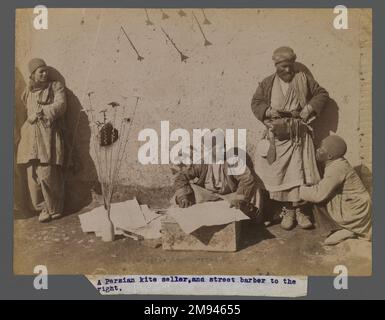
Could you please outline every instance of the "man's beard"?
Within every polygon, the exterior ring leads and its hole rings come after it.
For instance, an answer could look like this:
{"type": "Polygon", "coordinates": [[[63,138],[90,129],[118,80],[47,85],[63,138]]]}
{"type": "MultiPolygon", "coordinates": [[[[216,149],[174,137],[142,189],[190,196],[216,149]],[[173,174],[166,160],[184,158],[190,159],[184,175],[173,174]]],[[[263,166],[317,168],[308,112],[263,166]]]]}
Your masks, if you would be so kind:
{"type": "Polygon", "coordinates": [[[278,75],[282,80],[286,82],[290,82],[293,78],[294,76],[294,72],[280,72],[282,73],[278,73],[278,75]]]}

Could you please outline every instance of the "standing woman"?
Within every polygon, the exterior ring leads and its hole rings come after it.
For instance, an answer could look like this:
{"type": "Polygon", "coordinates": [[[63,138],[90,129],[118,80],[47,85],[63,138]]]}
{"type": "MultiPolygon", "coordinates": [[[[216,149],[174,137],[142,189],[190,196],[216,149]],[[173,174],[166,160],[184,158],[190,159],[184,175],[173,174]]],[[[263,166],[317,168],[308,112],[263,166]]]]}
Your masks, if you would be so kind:
{"type": "Polygon", "coordinates": [[[64,197],[64,185],[62,168],[64,160],[64,140],[63,136],[64,122],[63,118],[66,111],[66,103],[65,88],[63,84],[57,81],[49,81],[48,68],[43,59],[34,58],[28,64],[30,75],[30,81],[22,96],[22,100],[27,110],[27,119],[21,129],[21,138],[18,148],[17,159],[17,163],[26,166],[29,191],[32,203],[34,209],[40,212],[39,217],[39,222],[45,222],[61,217],[63,213],[64,197]]]}

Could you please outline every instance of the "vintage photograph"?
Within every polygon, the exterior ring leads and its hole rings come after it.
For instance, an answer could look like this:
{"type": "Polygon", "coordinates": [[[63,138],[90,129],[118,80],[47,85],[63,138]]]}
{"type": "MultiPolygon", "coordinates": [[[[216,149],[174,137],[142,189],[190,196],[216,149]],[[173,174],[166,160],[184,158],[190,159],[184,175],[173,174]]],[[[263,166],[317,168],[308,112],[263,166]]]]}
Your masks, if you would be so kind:
{"type": "Polygon", "coordinates": [[[333,275],[336,264],[346,266],[350,276],[371,276],[372,269],[372,10],[351,8],[338,14],[332,8],[314,9],[114,8],[41,8],[17,8],[15,26],[14,178],[14,215],[13,270],[16,275],[33,274],[35,265],[45,265],[50,274],[119,275],[272,275],[308,276],[333,275]]]}

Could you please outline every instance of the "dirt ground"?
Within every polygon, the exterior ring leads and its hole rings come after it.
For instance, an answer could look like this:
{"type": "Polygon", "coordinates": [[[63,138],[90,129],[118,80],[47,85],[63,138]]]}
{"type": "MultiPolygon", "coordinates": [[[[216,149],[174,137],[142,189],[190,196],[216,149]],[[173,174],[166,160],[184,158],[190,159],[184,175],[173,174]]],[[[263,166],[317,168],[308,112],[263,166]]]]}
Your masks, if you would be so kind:
{"type": "MultiPolygon", "coordinates": [[[[106,243],[92,233],[86,234],[81,231],[78,215],[98,205],[99,199],[94,199],[90,204],[79,211],[65,216],[61,219],[46,223],[39,223],[36,216],[30,216],[15,214],[14,227],[14,274],[32,274],[35,265],[46,265],[50,274],[164,274],[168,275],[181,274],[287,275],[333,275],[333,268],[340,263],[348,267],[349,275],[371,275],[371,243],[362,240],[352,239],[333,247],[322,246],[323,237],[317,228],[312,230],[303,230],[297,227],[290,231],[281,230],[279,223],[266,227],[249,220],[242,222],[240,247],[238,251],[229,253],[194,251],[166,251],[161,248],[161,241],[150,240],[136,241],[130,238],[118,238],[114,242],[106,243]]],[[[167,207],[169,193],[149,192],[141,190],[143,202],[153,207],[167,207]]],[[[135,190],[125,190],[120,200],[135,190]]]]}

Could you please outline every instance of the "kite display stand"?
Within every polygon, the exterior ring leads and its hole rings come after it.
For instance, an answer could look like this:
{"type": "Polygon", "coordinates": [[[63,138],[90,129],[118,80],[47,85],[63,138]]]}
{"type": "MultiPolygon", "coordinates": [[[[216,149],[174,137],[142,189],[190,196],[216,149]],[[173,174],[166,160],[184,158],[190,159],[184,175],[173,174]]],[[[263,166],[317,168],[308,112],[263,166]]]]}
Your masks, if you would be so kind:
{"type": "Polygon", "coordinates": [[[126,148],[129,140],[129,136],[139,99],[139,97],[135,97],[136,101],[131,119],[126,116],[126,104],[122,108],[118,102],[110,102],[106,108],[100,111],[94,109],[91,98],[92,92],[88,93],[90,108],[86,111],[90,118],[91,133],[96,162],[95,160],[98,175],[98,179],[100,183],[103,197],[104,207],[106,214],[103,222],[102,235],[102,240],[108,242],[115,240],[114,224],[111,220],[111,203],[113,195],[119,179],[119,175],[122,164],[126,154],[126,148]],[[96,116],[102,114],[101,122],[96,116]]]}

